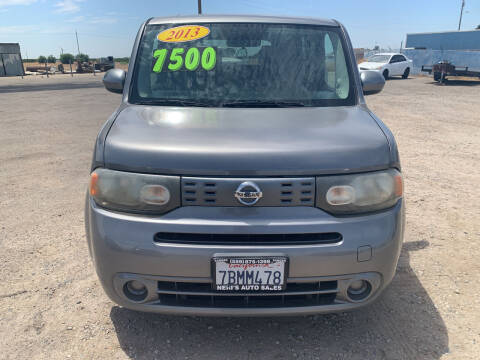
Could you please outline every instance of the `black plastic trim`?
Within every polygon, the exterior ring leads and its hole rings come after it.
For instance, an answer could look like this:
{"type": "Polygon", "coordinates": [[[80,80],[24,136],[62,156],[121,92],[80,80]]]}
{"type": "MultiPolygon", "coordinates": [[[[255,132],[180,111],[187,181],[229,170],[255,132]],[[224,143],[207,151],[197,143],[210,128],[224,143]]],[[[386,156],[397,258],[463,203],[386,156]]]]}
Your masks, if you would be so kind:
{"type": "Polygon", "coordinates": [[[264,246],[295,245],[335,244],[341,242],[343,238],[341,234],[336,232],[328,233],[308,233],[286,234],[212,234],[190,233],[160,232],[154,235],[154,242],[159,243],[187,244],[198,245],[241,245],[264,246]]]}

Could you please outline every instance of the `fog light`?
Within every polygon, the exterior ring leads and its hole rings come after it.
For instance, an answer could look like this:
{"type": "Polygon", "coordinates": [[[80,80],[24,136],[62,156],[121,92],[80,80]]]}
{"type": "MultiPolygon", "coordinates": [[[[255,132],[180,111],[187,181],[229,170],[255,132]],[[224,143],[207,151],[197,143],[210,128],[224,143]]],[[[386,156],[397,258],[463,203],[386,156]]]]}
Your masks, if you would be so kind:
{"type": "Polygon", "coordinates": [[[144,301],[147,296],[148,292],[146,286],[141,282],[136,280],[132,280],[127,282],[126,282],[124,286],[124,292],[127,297],[131,300],[136,301],[144,301]]]}
{"type": "Polygon", "coordinates": [[[365,286],[365,281],[361,280],[354,280],[350,285],[350,289],[352,289],[352,291],[361,291],[365,286]]]}
{"type": "Polygon", "coordinates": [[[361,301],[365,299],[371,292],[371,285],[368,281],[362,280],[355,280],[350,283],[350,284],[347,290],[347,294],[350,299],[354,301],[361,301]]]}

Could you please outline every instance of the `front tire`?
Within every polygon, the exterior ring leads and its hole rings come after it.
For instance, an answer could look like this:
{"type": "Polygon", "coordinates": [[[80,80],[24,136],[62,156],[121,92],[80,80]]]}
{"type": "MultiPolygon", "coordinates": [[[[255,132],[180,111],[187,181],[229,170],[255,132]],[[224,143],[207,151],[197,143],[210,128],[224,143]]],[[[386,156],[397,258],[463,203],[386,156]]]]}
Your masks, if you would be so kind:
{"type": "Polygon", "coordinates": [[[435,72],[434,75],[434,80],[440,83],[441,84],[445,84],[447,80],[445,73],[441,72],[435,72]]]}
{"type": "Polygon", "coordinates": [[[407,79],[409,75],[410,71],[410,68],[407,67],[404,72],[402,76],[403,79],[407,79]]]}
{"type": "Polygon", "coordinates": [[[387,79],[388,81],[389,75],[389,73],[387,69],[383,71],[383,75],[386,81],[387,79]]]}
{"type": "Polygon", "coordinates": [[[446,74],[442,72],[441,74],[440,83],[443,85],[445,85],[447,81],[446,74]]]}

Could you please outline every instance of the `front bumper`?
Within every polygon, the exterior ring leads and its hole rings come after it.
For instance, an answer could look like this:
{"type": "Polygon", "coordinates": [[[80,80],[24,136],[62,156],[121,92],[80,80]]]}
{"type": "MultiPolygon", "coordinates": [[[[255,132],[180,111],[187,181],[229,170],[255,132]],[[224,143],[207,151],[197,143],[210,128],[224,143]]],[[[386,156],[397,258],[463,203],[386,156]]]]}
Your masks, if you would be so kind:
{"type": "Polygon", "coordinates": [[[244,207],[182,207],[162,216],[156,217],[118,213],[99,208],[87,195],[86,212],[86,224],[89,249],[102,285],[110,298],[122,306],[136,310],[191,315],[249,316],[258,315],[294,315],[347,310],[371,303],[390,282],[394,275],[403,239],[404,213],[403,204],[401,200],[392,208],[375,214],[347,217],[334,217],[317,208],[309,207],[244,207]],[[177,291],[176,284],[208,284],[212,282],[211,269],[211,258],[217,253],[258,255],[263,254],[286,255],[289,259],[287,285],[295,286],[316,283],[334,284],[332,291],[315,295],[319,298],[327,293],[332,294],[329,301],[287,303],[284,295],[278,294],[283,300],[273,305],[256,306],[248,302],[226,306],[217,305],[214,293],[191,292],[192,297],[203,295],[211,299],[209,303],[202,302],[196,303],[179,301],[191,295],[177,291]],[[334,244],[258,246],[205,245],[154,243],[154,235],[160,232],[198,233],[207,234],[282,234],[339,232],[344,239],[334,244]],[[372,293],[362,301],[356,302],[345,298],[346,288],[351,281],[359,278],[366,279],[372,283],[372,293]],[[122,291],[125,282],[136,278],[147,285],[150,295],[143,301],[137,302],[129,300],[122,291]],[[176,301],[163,301],[159,284],[175,284],[170,293],[176,301]]]}

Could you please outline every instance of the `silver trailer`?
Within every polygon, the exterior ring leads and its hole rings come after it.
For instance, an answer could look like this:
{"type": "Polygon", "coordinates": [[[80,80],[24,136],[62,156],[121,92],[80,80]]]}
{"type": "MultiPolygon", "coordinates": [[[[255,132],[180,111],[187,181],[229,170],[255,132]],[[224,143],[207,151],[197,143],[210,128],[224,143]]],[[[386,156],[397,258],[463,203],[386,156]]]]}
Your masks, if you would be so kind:
{"type": "Polygon", "coordinates": [[[20,47],[18,43],[0,43],[0,77],[7,76],[21,76],[25,75],[22,60],[20,51],[20,47]]]}

